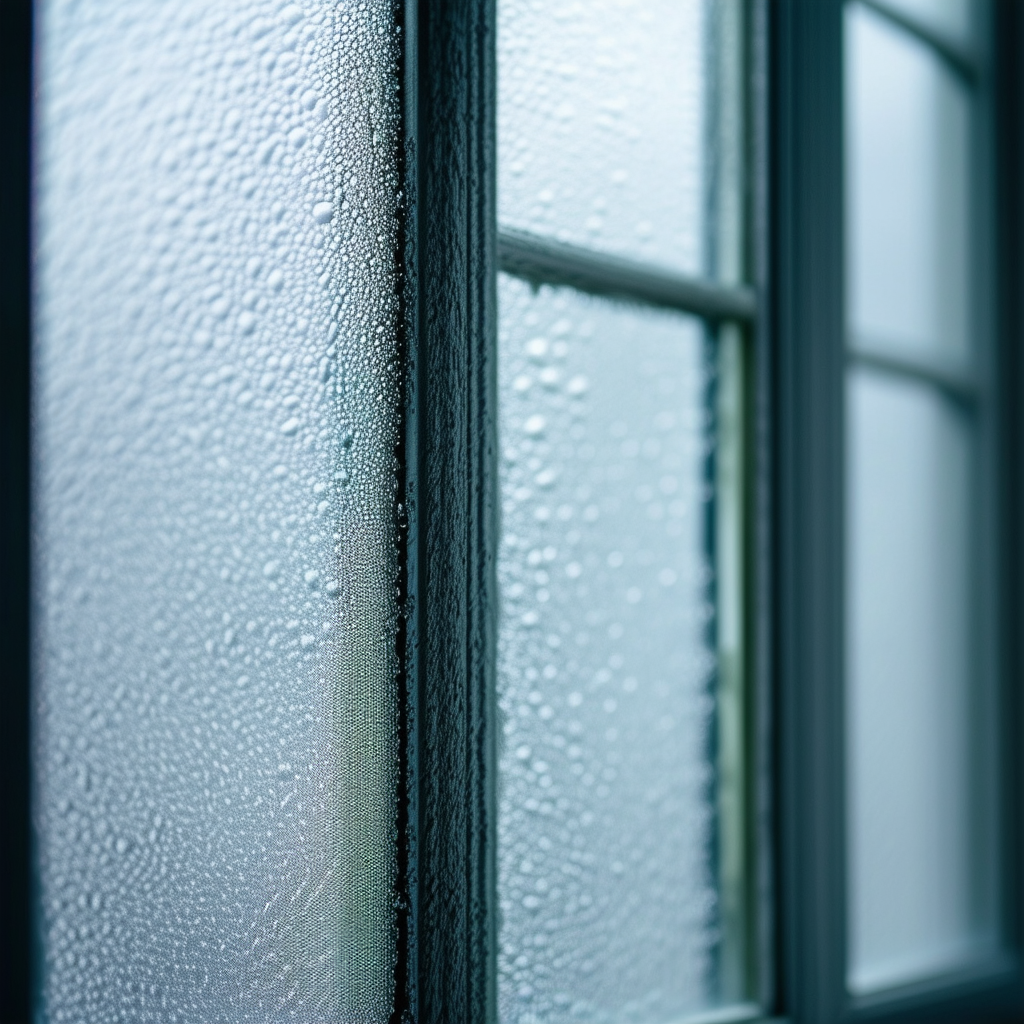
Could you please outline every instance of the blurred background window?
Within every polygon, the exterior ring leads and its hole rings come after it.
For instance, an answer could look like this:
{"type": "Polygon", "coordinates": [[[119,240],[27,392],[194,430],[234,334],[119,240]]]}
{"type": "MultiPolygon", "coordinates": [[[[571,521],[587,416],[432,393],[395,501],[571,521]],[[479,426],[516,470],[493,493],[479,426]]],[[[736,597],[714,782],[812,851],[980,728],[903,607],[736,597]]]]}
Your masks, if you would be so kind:
{"type": "Polygon", "coordinates": [[[981,9],[964,1],[847,5],[845,19],[847,318],[846,424],[847,437],[846,698],[847,731],[848,985],[856,996],[964,971],[991,958],[999,940],[993,753],[991,607],[991,480],[983,455],[993,418],[983,199],[978,192],[985,175],[983,117],[984,66],[977,55],[981,9]]]}
{"type": "Polygon", "coordinates": [[[396,277],[389,254],[396,244],[397,45],[391,4],[72,2],[48,0],[38,5],[35,252],[35,498],[34,759],[41,950],[38,1019],[56,1021],[387,1020],[393,1002],[396,736],[395,613],[396,277]]]}

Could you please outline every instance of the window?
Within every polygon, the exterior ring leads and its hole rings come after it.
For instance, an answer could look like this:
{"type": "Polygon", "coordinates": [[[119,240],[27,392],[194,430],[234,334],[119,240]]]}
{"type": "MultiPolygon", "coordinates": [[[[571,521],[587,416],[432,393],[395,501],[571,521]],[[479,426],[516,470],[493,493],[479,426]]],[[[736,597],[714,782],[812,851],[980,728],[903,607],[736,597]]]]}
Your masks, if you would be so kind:
{"type": "Polygon", "coordinates": [[[393,1004],[394,844],[397,707],[394,659],[395,497],[399,386],[394,251],[397,232],[397,35],[390,4],[286,5],[244,3],[41,7],[39,14],[34,330],[35,494],[34,748],[40,960],[39,1014],[51,1020],[219,1020],[282,1015],[304,1020],[381,1019],[393,1004]]]}
{"type": "Polygon", "coordinates": [[[505,0],[464,4],[239,0],[216,4],[46,1],[4,7],[4,272],[4,657],[11,677],[3,756],[8,787],[3,942],[2,1016],[14,1020],[477,1021],[481,1024],[1012,1021],[1024,1012],[1021,798],[1021,451],[1024,116],[1024,11],[1011,0],[505,0]]]}
{"type": "Polygon", "coordinates": [[[848,250],[847,487],[847,817],[849,872],[849,986],[858,995],[962,970],[991,959],[999,944],[995,809],[981,795],[993,791],[991,672],[991,585],[985,539],[991,536],[992,479],[985,459],[993,412],[985,257],[987,131],[983,121],[988,69],[981,9],[964,4],[918,10],[852,4],[845,13],[848,250]]]}
{"type": "Polygon", "coordinates": [[[1012,563],[1015,469],[1009,455],[1014,430],[1004,392],[1014,371],[1015,320],[1004,277],[1015,258],[1005,236],[1012,218],[1010,120],[1016,88],[1009,74],[1013,5],[855,3],[779,13],[776,49],[772,263],[777,384],[778,610],[782,880],[779,907],[792,959],[782,974],[797,1019],[1008,1019],[1015,1016],[1017,823],[1012,737],[1016,734],[1012,563]]]}
{"type": "Polygon", "coordinates": [[[747,251],[745,12],[737,3],[599,4],[585,9],[504,1],[498,5],[498,413],[502,531],[499,551],[497,880],[499,1020],[517,1022],[561,1019],[676,1020],[711,1010],[757,1017],[748,856],[745,474],[748,350],[757,314],[747,251]]]}

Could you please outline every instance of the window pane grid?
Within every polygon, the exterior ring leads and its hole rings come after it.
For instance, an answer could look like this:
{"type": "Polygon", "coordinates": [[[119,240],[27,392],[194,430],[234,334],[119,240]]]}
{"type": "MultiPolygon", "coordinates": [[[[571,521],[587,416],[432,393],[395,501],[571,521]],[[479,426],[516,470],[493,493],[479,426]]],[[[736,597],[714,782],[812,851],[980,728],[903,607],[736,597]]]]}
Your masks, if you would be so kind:
{"type": "Polygon", "coordinates": [[[687,0],[637,7],[621,0],[601,0],[583,13],[506,1],[499,9],[498,375],[502,534],[498,566],[501,601],[497,686],[501,731],[498,778],[499,1018],[507,1024],[573,1019],[650,1022],[758,1019],[760,979],[752,912],[748,580],[749,346],[759,315],[758,295],[748,284],[745,4],[687,0]]]}
{"type": "MultiPolygon", "coordinates": [[[[907,379],[930,384],[962,404],[973,407],[984,399],[983,386],[973,365],[964,366],[959,360],[936,359],[895,345],[892,340],[855,332],[847,337],[847,359],[850,366],[860,365],[907,379]]],[[[973,96],[981,70],[981,60],[975,50],[942,29],[931,25],[887,0],[849,0],[848,7],[859,7],[869,10],[910,37],[957,74],[973,96]]]]}
{"type": "Polygon", "coordinates": [[[981,4],[910,0],[859,0],[846,4],[847,318],[845,390],[846,420],[846,664],[848,957],[846,987],[855,1001],[887,999],[911,986],[946,985],[956,972],[973,970],[999,950],[993,906],[994,822],[978,809],[986,778],[982,737],[988,732],[986,648],[980,610],[988,601],[984,572],[985,423],[992,383],[984,372],[986,339],[979,317],[978,154],[983,66],[971,40],[981,4]]]}

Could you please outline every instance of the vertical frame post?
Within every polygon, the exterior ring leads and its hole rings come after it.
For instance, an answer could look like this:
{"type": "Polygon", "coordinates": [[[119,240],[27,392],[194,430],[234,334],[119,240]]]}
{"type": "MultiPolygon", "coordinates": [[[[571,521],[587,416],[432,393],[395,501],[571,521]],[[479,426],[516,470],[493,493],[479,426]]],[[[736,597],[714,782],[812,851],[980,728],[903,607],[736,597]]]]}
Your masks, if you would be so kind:
{"type": "Polygon", "coordinates": [[[409,354],[406,506],[408,510],[406,670],[412,732],[409,797],[412,829],[409,864],[413,925],[410,932],[410,1015],[422,1024],[445,1021],[483,1022],[494,1018],[494,852],[492,699],[496,612],[494,563],[497,546],[495,308],[495,1],[455,0],[451,3],[410,0],[407,9],[407,86],[409,222],[407,237],[407,321],[409,354]]]}
{"type": "Polygon", "coordinates": [[[1015,0],[994,0],[992,28],[995,47],[994,175],[985,175],[981,207],[994,202],[996,228],[993,255],[982,262],[995,301],[997,410],[995,471],[998,500],[998,621],[1000,687],[1001,765],[997,780],[1005,834],[1003,892],[1006,950],[973,977],[946,989],[926,984],[857,1006],[846,993],[847,948],[844,694],[844,395],[843,0],[781,0],[771,6],[770,302],[773,349],[775,660],[779,828],[780,1006],[796,1024],[836,1024],[841,1021],[1019,1021],[1024,1001],[1020,959],[1024,930],[1021,852],[1024,848],[1024,764],[1019,753],[1024,714],[1020,677],[1024,667],[1021,615],[1024,547],[1019,539],[1024,503],[1022,483],[1024,360],[1021,355],[1024,208],[1019,185],[1024,168],[1024,76],[1019,68],[1024,39],[1024,16],[1015,0]]]}
{"type": "Polygon", "coordinates": [[[1024,734],[1024,459],[1024,279],[1024,117],[1024,7],[1015,0],[994,0],[992,21],[993,29],[995,172],[994,216],[996,269],[997,414],[997,469],[1000,487],[998,541],[1002,557],[997,559],[999,662],[1001,673],[1001,779],[1004,791],[999,804],[1004,830],[1002,849],[1005,939],[1014,959],[1015,976],[1005,997],[1011,1013],[1024,1014],[1024,772],[1021,738],[1024,734]]]}
{"type": "Polygon", "coordinates": [[[771,6],[772,130],[771,334],[775,350],[775,586],[779,839],[780,940],[782,967],[779,978],[782,1002],[795,1021],[820,1024],[837,1020],[842,1010],[846,954],[843,792],[842,640],[843,496],[843,196],[842,0],[781,0],[771,6]]]}
{"type": "Polygon", "coordinates": [[[32,47],[32,4],[27,0],[9,0],[0,7],[0,137],[5,158],[0,163],[0,433],[0,660],[3,682],[3,712],[0,721],[0,777],[3,781],[3,838],[0,853],[0,1021],[27,1023],[31,1016],[32,972],[32,899],[29,714],[30,689],[29,612],[30,485],[29,468],[30,344],[31,299],[30,282],[32,47]]]}

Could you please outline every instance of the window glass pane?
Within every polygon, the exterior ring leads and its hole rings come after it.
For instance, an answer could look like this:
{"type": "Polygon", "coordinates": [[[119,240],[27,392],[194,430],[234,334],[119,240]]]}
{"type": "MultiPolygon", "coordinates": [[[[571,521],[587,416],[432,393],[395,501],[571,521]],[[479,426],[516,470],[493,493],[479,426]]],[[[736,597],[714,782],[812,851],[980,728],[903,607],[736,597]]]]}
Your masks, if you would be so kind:
{"type": "Polygon", "coordinates": [[[499,218],[503,224],[693,272],[738,278],[741,123],[741,4],[711,0],[614,0],[533,2],[529,0],[499,0],[499,218]],[[732,181],[732,190],[716,187],[725,177],[732,181]]]}
{"type": "Polygon", "coordinates": [[[974,431],[971,417],[928,385],[861,368],[850,373],[848,396],[848,679],[850,934],[849,985],[859,993],[940,973],[979,955],[994,938],[991,822],[984,806],[979,743],[984,701],[978,673],[976,559],[973,542],[975,472],[974,431]]]}
{"type": "Polygon", "coordinates": [[[972,0],[884,0],[885,5],[897,12],[905,14],[931,29],[961,44],[970,42],[972,34],[972,0]]]}
{"type": "Polygon", "coordinates": [[[393,974],[394,587],[395,290],[388,251],[395,237],[396,48],[391,4],[188,0],[47,1],[39,5],[35,348],[35,765],[42,946],[41,1019],[60,1021],[388,1020],[393,974]]]}
{"type": "Polygon", "coordinates": [[[860,5],[852,5],[847,13],[847,160],[850,325],[856,345],[948,360],[964,360],[973,346],[969,300],[970,108],[967,90],[932,50],[860,5]]]}
{"type": "Polygon", "coordinates": [[[741,718],[737,696],[743,653],[738,608],[738,412],[738,339],[714,346],[693,318],[617,305],[563,289],[539,288],[500,277],[499,369],[503,532],[498,566],[502,600],[498,674],[501,731],[498,841],[500,910],[499,999],[501,1021],[671,1021],[693,1010],[743,997],[742,852],[736,820],[742,800],[741,718]],[[732,772],[717,772],[716,751],[728,747],[732,772]],[[715,491],[730,495],[729,515],[717,515],[715,491]],[[728,352],[719,376],[716,351],[728,352]]]}

